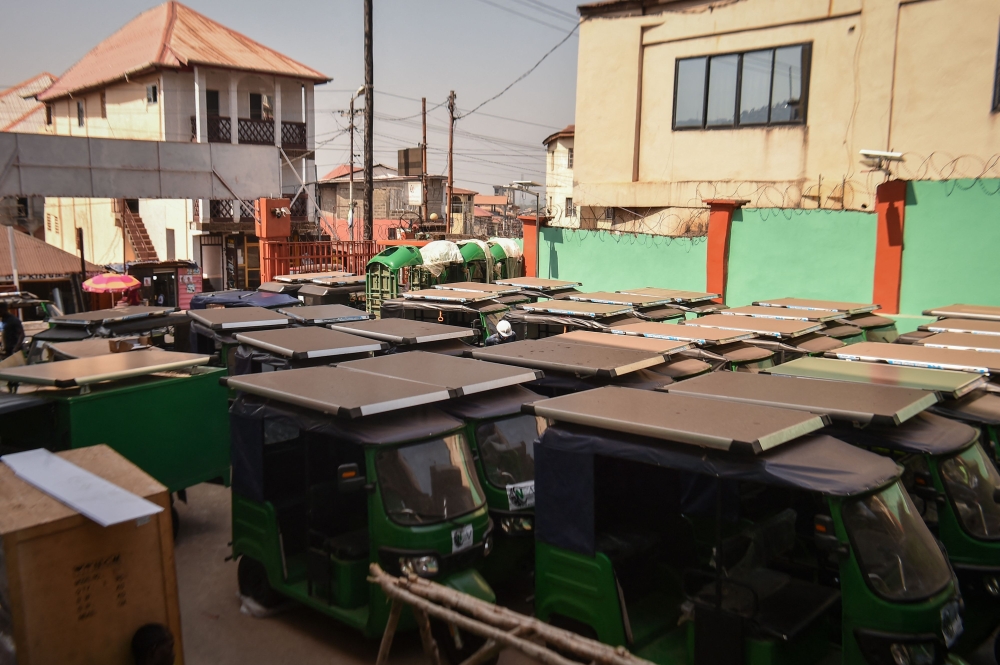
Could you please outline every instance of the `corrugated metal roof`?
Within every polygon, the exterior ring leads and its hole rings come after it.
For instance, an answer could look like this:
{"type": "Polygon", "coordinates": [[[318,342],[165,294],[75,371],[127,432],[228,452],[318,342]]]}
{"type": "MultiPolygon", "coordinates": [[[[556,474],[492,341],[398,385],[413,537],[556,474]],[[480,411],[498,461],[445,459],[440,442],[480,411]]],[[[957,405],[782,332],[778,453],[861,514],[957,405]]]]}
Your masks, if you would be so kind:
{"type": "MultiPolygon", "coordinates": [[[[18,84],[0,93],[0,131],[18,131],[20,125],[31,125],[29,121],[34,114],[44,110],[44,105],[36,101],[33,96],[49,87],[55,79],[54,75],[43,73],[18,84]]],[[[30,131],[23,127],[19,131],[30,131]]]]}
{"type": "Polygon", "coordinates": [[[477,195],[474,198],[474,204],[478,206],[493,205],[507,205],[508,201],[507,196],[501,195],[477,195]]]}
{"type": "Polygon", "coordinates": [[[322,82],[330,81],[329,77],[216,22],[178,2],[167,2],[144,12],[99,44],[66,72],[38,98],[45,101],[100,87],[132,75],[163,68],[178,69],[201,65],[286,76],[322,82]]]}
{"type": "MultiPolygon", "coordinates": [[[[61,278],[80,271],[80,261],[79,257],[22,232],[14,232],[18,273],[21,280],[61,278]]],[[[8,233],[6,227],[0,227],[0,281],[9,282],[13,280],[13,272],[11,266],[8,233]]],[[[100,266],[87,262],[86,267],[88,274],[104,272],[100,266]]]]}

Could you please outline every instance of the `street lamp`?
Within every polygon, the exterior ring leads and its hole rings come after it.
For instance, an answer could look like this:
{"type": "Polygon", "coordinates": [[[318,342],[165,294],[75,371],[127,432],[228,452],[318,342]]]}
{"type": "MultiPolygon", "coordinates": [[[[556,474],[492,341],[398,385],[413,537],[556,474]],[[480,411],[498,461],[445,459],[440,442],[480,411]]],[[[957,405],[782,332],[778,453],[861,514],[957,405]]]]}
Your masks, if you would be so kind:
{"type": "Polygon", "coordinates": [[[351,237],[354,241],[354,231],[353,227],[354,213],[354,200],[353,196],[354,174],[354,104],[356,99],[365,94],[365,86],[360,86],[350,99],[349,116],[350,151],[349,200],[348,226],[351,237]]]}
{"type": "Polygon", "coordinates": [[[538,192],[532,190],[531,188],[537,187],[541,187],[541,185],[532,181],[515,181],[510,184],[509,188],[515,190],[534,195],[536,199],[536,224],[540,225],[540,196],[538,192]]]}

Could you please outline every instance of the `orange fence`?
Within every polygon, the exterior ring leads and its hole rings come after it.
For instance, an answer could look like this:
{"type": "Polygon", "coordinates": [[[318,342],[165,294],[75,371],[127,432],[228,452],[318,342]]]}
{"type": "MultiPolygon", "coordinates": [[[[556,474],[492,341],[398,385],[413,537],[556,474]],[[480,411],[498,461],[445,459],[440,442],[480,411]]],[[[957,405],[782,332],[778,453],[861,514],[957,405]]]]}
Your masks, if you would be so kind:
{"type": "Polygon", "coordinates": [[[380,250],[374,241],[291,242],[261,240],[261,282],[271,281],[276,275],[342,270],[357,275],[363,275],[369,260],[380,250]]]}

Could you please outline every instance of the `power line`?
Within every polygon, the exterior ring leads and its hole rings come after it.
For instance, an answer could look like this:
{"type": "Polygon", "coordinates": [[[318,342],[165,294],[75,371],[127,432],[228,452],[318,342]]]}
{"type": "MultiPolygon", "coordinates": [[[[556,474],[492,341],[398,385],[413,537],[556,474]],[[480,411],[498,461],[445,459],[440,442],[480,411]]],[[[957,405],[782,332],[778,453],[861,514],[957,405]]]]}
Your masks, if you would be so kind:
{"type": "Polygon", "coordinates": [[[538,18],[525,14],[504,6],[495,3],[490,0],[478,0],[481,2],[493,7],[520,17],[537,23],[550,28],[561,31],[563,28],[553,25],[538,18]]]}
{"type": "Polygon", "coordinates": [[[512,0],[519,4],[535,11],[539,11],[543,14],[556,19],[573,22],[577,20],[575,16],[548,6],[542,3],[534,2],[531,0],[512,0]]]}

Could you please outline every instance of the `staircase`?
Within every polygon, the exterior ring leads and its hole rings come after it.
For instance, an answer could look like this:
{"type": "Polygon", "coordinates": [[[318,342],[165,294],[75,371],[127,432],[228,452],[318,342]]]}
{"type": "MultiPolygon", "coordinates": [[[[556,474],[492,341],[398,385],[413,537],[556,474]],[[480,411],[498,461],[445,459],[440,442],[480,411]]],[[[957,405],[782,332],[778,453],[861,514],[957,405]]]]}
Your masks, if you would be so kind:
{"type": "Polygon", "coordinates": [[[158,259],[155,249],[150,239],[144,223],[139,215],[132,212],[125,206],[122,213],[122,220],[126,230],[127,234],[136,256],[136,261],[157,261],[158,259]]]}

